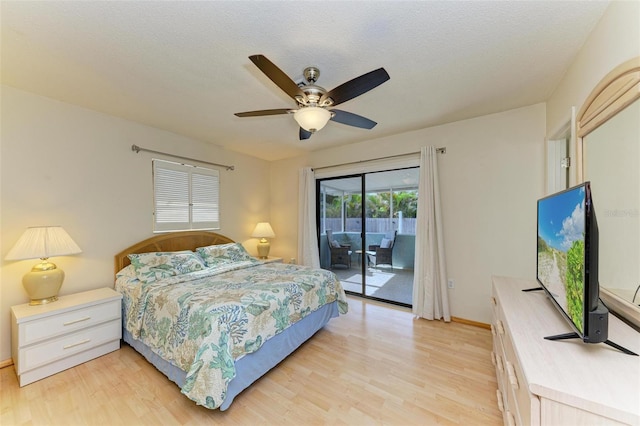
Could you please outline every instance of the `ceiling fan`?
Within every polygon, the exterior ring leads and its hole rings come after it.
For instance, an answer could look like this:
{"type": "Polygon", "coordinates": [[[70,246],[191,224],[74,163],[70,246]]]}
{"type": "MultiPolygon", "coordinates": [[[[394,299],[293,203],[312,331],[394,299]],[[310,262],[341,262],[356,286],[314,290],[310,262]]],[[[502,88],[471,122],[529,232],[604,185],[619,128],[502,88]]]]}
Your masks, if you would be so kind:
{"type": "Polygon", "coordinates": [[[250,117],[285,114],[293,114],[296,121],[300,126],[299,136],[300,140],[309,139],[312,134],[324,127],[329,120],[355,127],[367,129],[372,129],[377,123],[362,116],[338,109],[328,109],[361,95],[369,91],[390,79],[384,68],[380,68],[355,78],[329,91],[315,84],[320,74],[319,68],[313,67],[306,67],[303,73],[305,81],[298,85],[273,63],[263,55],[253,55],[248,58],[270,79],[297,103],[298,109],[272,109],[234,113],[239,117],[250,117]]]}

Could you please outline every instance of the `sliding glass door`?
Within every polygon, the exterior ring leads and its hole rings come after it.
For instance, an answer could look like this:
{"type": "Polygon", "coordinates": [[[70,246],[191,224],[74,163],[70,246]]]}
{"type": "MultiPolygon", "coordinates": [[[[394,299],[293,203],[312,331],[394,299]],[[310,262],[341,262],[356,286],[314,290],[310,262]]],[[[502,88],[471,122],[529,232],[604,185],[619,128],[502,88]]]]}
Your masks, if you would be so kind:
{"type": "Polygon", "coordinates": [[[363,294],[364,288],[364,281],[362,275],[363,244],[362,239],[363,232],[362,193],[362,175],[346,177],[325,179],[318,182],[318,222],[320,234],[320,262],[322,268],[334,271],[340,278],[346,291],[357,294],[363,294]]]}
{"type": "Polygon", "coordinates": [[[419,172],[418,167],[394,170],[338,177],[318,180],[317,184],[318,208],[318,224],[321,266],[336,273],[346,291],[363,297],[372,298],[410,307],[413,287],[413,264],[415,249],[415,227],[419,172]]]}

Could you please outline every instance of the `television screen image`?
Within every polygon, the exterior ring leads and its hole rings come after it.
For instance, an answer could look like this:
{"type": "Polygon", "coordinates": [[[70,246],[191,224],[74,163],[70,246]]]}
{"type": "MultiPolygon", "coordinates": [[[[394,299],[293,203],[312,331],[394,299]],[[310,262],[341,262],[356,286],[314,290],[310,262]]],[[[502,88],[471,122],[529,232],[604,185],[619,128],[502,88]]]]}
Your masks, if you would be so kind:
{"type": "Polygon", "coordinates": [[[544,337],[550,340],[559,340],[579,338],[586,343],[604,343],[630,355],[638,355],[608,339],[608,308],[599,300],[598,263],[598,244],[599,236],[596,215],[592,198],[590,182],[584,183],[538,200],[537,207],[537,265],[536,278],[542,287],[523,290],[530,291],[542,289],[550,297],[554,304],[573,327],[575,332],[544,337]]]}
{"type": "Polygon", "coordinates": [[[540,200],[538,206],[537,277],[539,281],[572,322],[579,333],[584,334],[585,287],[586,283],[585,265],[586,223],[587,195],[588,185],[582,185],[540,200]]]}

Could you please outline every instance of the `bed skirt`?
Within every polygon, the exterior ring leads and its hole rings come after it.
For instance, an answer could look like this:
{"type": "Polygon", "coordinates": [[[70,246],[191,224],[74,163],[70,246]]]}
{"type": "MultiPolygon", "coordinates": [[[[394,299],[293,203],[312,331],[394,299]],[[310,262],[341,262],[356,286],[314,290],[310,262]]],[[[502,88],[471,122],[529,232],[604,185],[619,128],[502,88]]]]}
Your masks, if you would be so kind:
{"type": "MultiPolygon", "coordinates": [[[[229,384],[226,397],[219,408],[222,412],[229,407],[237,395],[284,359],[302,344],[327,324],[330,319],[339,316],[338,305],[337,301],[326,305],[313,312],[265,342],[257,351],[246,355],[235,362],[236,376],[229,384]]],[[[144,356],[147,360],[172,381],[182,388],[187,373],[160,357],[142,342],[134,338],[127,330],[123,328],[123,340],[144,356]]]]}

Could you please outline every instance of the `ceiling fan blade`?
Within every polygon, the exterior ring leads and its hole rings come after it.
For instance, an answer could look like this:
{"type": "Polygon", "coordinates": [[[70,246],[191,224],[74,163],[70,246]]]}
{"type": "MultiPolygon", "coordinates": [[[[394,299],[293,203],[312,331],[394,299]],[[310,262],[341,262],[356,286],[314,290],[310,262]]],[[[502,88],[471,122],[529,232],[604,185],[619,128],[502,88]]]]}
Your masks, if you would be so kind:
{"type": "Polygon", "coordinates": [[[306,98],[304,92],[300,89],[296,83],[266,57],[262,55],[251,55],[249,58],[260,70],[280,88],[292,98],[296,101],[296,97],[306,98]]]}
{"type": "Polygon", "coordinates": [[[377,123],[369,119],[359,115],[344,111],[335,109],[333,109],[330,111],[334,114],[331,120],[339,123],[351,126],[367,129],[371,129],[377,125],[377,123]]]}
{"type": "Polygon", "coordinates": [[[268,110],[262,110],[243,112],[233,114],[239,117],[249,117],[264,116],[273,115],[286,114],[292,111],[291,109],[270,109],[268,110]]]}
{"type": "Polygon", "coordinates": [[[299,134],[299,139],[301,140],[305,140],[310,138],[312,134],[312,133],[300,127],[299,134]]]}
{"type": "Polygon", "coordinates": [[[333,105],[335,106],[352,99],[369,91],[390,79],[390,77],[384,68],[380,68],[355,78],[333,89],[321,97],[320,104],[326,99],[330,97],[333,101],[333,105]]]}

